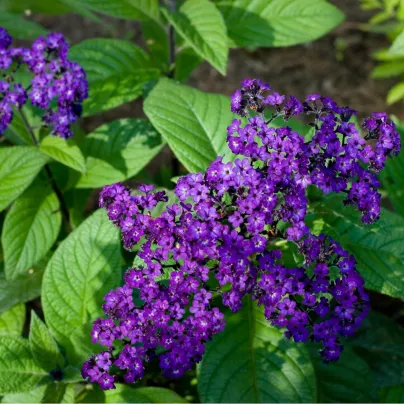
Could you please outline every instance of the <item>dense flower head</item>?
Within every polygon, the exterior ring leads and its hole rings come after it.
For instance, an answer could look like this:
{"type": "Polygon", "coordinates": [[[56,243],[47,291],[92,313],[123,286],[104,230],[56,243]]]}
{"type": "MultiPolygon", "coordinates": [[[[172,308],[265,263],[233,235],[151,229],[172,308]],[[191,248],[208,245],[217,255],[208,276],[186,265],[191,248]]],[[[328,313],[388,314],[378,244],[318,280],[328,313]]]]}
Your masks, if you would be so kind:
{"type": "Polygon", "coordinates": [[[85,72],[78,64],[69,60],[68,55],[69,46],[61,33],[51,33],[46,37],[40,37],[33,42],[31,48],[15,47],[10,47],[12,39],[5,29],[0,27],[0,67],[3,78],[0,82],[0,135],[7,129],[13,118],[13,107],[20,109],[28,100],[35,106],[43,110],[42,120],[44,124],[51,129],[51,134],[64,138],[68,138],[72,136],[71,126],[82,113],[82,103],[88,96],[88,85],[85,72]],[[34,75],[28,87],[24,88],[18,82],[18,71],[25,67],[34,75]]]}
{"type": "Polygon", "coordinates": [[[308,211],[307,187],[312,183],[324,192],[342,192],[346,194],[346,204],[358,206],[364,222],[370,223],[378,219],[380,198],[375,173],[381,166],[381,159],[375,155],[389,156],[397,153],[400,146],[394,125],[385,115],[375,114],[363,123],[368,134],[362,137],[350,119],[356,113],[348,108],[340,108],[330,99],[312,93],[303,104],[295,98],[272,93],[269,86],[257,80],[246,79],[232,98],[232,111],[244,116],[251,110],[257,113],[246,120],[234,120],[228,128],[228,146],[237,157],[233,162],[226,162],[221,156],[212,162],[204,173],[189,174],[179,179],[174,192],[178,200],[157,216],[152,213],[157,204],[167,202],[167,193],[154,190],[152,185],[141,185],[135,195],[122,184],[107,185],[100,194],[100,206],[107,210],[109,218],[121,229],[124,246],[130,251],[137,244],[138,250],[134,266],[125,272],[124,285],[106,294],[103,309],[107,317],[94,322],[92,339],[108,349],[93,356],[83,365],[82,376],[106,389],[113,388],[115,381],[134,382],[142,377],[148,362],[157,358],[166,377],[179,377],[201,359],[207,342],[224,328],[224,317],[218,307],[218,299],[234,313],[241,309],[244,298],[251,298],[262,307],[266,318],[271,325],[284,329],[286,337],[298,342],[316,341],[322,344],[320,354],[325,362],[337,361],[343,349],[342,339],[353,334],[369,311],[369,300],[354,258],[331,237],[312,235],[304,220],[308,211]],[[274,117],[281,116],[287,119],[301,113],[313,115],[313,135],[306,139],[288,126],[276,128],[270,125],[274,117]],[[284,263],[283,254],[276,246],[279,239],[296,245],[301,257],[300,264],[290,267],[284,263]],[[266,118],[264,112],[269,107],[275,109],[270,118],[266,118]],[[366,143],[368,138],[377,140],[374,148],[366,143]]]}

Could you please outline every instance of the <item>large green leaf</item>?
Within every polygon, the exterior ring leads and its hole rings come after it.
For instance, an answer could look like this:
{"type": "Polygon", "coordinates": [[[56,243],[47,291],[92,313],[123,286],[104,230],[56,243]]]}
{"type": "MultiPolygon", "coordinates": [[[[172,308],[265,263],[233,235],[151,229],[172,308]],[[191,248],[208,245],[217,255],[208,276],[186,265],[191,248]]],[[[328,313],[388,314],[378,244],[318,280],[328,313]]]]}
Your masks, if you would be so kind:
{"type": "Polygon", "coordinates": [[[108,403],[186,403],[187,401],[171,390],[165,388],[155,387],[148,387],[132,388],[127,385],[117,384],[116,389],[107,391],[105,395],[105,402],[108,403]]]}
{"type": "Polygon", "coordinates": [[[228,55],[227,33],[225,24],[221,14],[214,4],[208,0],[186,0],[182,5],[177,12],[171,12],[164,10],[165,15],[177,32],[192,49],[201,57],[205,59],[222,74],[226,74],[226,70],[228,55]]]}
{"type": "Polygon", "coordinates": [[[39,36],[46,35],[47,31],[45,28],[33,22],[24,19],[18,15],[10,13],[2,12],[0,14],[0,26],[4,28],[14,37],[21,39],[35,39],[39,36]]]}
{"type": "Polygon", "coordinates": [[[37,364],[43,369],[49,372],[56,369],[61,369],[64,365],[64,360],[60,352],[56,342],[46,326],[39,318],[33,310],[31,313],[31,318],[29,340],[32,354],[37,364]]]}
{"type": "MultiPolygon", "coordinates": [[[[395,156],[387,160],[384,170],[383,169],[379,175],[379,179],[381,180],[383,186],[387,191],[388,196],[392,203],[397,213],[404,216],[404,175],[403,177],[404,169],[404,152],[402,152],[397,156],[395,156]]],[[[404,128],[401,126],[396,127],[400,133],[402,145],[404,141],[404,128]]]]}
{"type": "Polygon", "coordinates": [[[404,384],[404,329],[394,321],[387,317],[372,311],[360,329],[356,332],[355,336],[350,339],[349,343],[354,349],[368,364],[373,371],[374,379],[378,386],[386,387],[400,384],[404,384]]]}
{"type": "Polygon", "coordinates": [[[273,47],[288,46],[312,41],[322,36],[340,24],[344,18],[343,13],[333,5],[323,0],[215,0],[215,4],[223,14],[233,46],[240,47],[273,47]]]}
{"type": "Polygon", "coordinates": [[[109,220],[104,210],[98,210],[87,219],[72,233],[62,242],[49,262],[44,275],[42,301],[46,322],[59,343],[67,349],[68,356],[77,360],[77,353],[72,342],[72,334],[76,331],[80,331],[86,323],[94,319],[102,313],[101,306],[103,297],[108,291],[119,283],[121,277],[120,264],[121,256],[119,231],[109,220]]]}
{"type": "Polygon", "coordinates": [[[81,0],[81,3],[89,8],[102,13],[116,17],[131,20],[147,20],[149,19],[159,21],[159,7],[158,0],[85,0],[81,0]]]}
{"type": "Polygon", "coordinates": [[[214,337],[208,345],[200,366],[200,373],[198,379],[198,388],[202,402],[210,403],[217,402],[221,403],[238,402],[265,403],[272,402],[314,402],[316,398],[316,382],[313,368],[308,353],[303,345],[287,341],[282,332],[278,329],[271,327],[264,317],[262,311],[249,298],[247,302],[239,313],[227,315],[227,323],[225,331],[214,337]]]}
{"type": "Polygon", "coordinates": [[[97,38],[98,39],[88,39],[74,46],[70,50],[69,55],[71,59],[79,63],[86,71],[89,83],[89,97],[83,104],[83,112],[85,116],[93,114],[113,108],[125,103],[132,101],[142,94],[143,85],[159,76],[159,70],[153,66],[148,55],[140,48],[127,41],[121,40],[97,38]]]}
{"type": "Polygon", "coordinates": [[[26,189],[30,184],[46,162],[49,159],[33,146],[13,146],[13,147],[0,148],[0,212],[4,209],[26,189]]]}
{"type": "Polygon", "coordinates": [[[79,147],[75,143],[73,139],[67,140],[62,139],[56,136],[46,136],[42,141],[40,145],[40,150],[46,155],[63,164],[76,170],[80,172],[85,172],[86,170],[85,160],[83,155],[79,147]]]}
{"type": "Polygon", "coordinates": [[[231,122],[234,116],[230,110],[230,103],[228,97],[202,92],[187,86],[176,83],[168,79],[161,79],[148,96],[144,104],[144,111],[154,126],[163,136],[167,141],[170,147],[181,162],[189,171],[194,172],[205,170],[209,164],[219,155],[223,155],[230,152],[226,142],[227,136],[226,128],[231,122]]]}
{"type": "Polygon", "coordinates": [[[336,238],[346,249],[352,253],[358,263],[358,268],[365,281],[365,287],[395,297],[404,297],[404,218],[382,209],[381,220],[373,226],[363,224],[360,220],[359,213],[352,208],[343,206],[341,196],[338,195],[324,198],[322,202],[314,204],[311,208],[314,213],[308,216],[307,220],[316,234],[324,233],[336,238]]]}
{"type": "Polygon", "coordinates": [[[77,184],[77,188],[95,188],[125,180],[134,176],[150,162],[159,152],[164,144],[159,133],[158,134],[149,122],[143,119],[124,119],[103,125],[87,136],[82,144],[82,148],[86,158],[87,172],[81,176],[77,184]]]}
{"type": "Polygon", "coordinates": [[[39,183],[36,183],[21,195],[17,200],[7,214],[3,227],[1,240],[4,252],[5,270],[6,278],[13,279],[26,274],[29,269],[43,258],[55,242],[61,227],[61,214],[59,210],[59,202],[57,197],[50,187],[45,186],[39,183]]]}
{"type": "Polygon", "coordinates": [[[25,305],[20,303],[21,304],[17,304],[1,314],[0,315],[0,334],[13,335],[21,335],[25,322],[25,316],[26,314],[25,305]]]}
{"type": "Polygon", "coordinates": [[[29,391],[37,385],[37,383],[48,373],[36,365],[31,353],[28,340],[20,337],[6,336],[0,336],[0,394],[16,393],[29,391]]]}
{"type": "Polygon", "coordinates": [[[377,390],[375,387],[371,370],[367,363],[348,346],[345,346],[340,358],[336,363],[325,364],[318,353],[318,347],[313,344],[309,344],[311,355],[317,378],[318,394],[318,402],[325,403],[347,403],[376,402],[377,398],[377,390]]]}

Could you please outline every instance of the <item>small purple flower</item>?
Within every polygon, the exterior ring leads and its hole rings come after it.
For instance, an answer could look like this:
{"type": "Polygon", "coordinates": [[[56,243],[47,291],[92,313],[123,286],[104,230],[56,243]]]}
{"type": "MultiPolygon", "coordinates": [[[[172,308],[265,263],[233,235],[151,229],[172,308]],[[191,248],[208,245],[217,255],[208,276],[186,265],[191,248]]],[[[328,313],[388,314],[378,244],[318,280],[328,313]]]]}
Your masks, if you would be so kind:
{"type": "Polygon", "coordinates": [[[12,42],[12,38],[8,33],[3,27],[0,27],[0,49],[3,50],[8,49],[12,42]]]}

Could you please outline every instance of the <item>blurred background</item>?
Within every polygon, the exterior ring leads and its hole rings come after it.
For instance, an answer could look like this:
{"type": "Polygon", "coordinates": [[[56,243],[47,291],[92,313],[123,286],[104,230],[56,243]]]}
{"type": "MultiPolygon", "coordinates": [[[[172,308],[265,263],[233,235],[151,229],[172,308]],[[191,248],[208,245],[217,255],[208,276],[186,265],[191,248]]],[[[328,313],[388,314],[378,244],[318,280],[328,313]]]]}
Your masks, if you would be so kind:
{"type": "MultiPolygon", "coordinates": [[[[395,77],[379,79],[373,78],[372,73],[379,63],[374,56],[375,52],[391,46],[389,34],[397,26],[394,17],[382,22],[373,22],[372,18],[384,10],[384,0],[370,2],[376,8],[368,10],[366,6],[369,2],[357,0],[329,0],[345,14],[346,18],[335,30],[311,43],[281,48],[262,48],[249,51],[242,49],[232,49],[230,52],[227,75],[223,76],[205,61],[191,75],[187,84],[202,90],[230,95],[245,77],[257,77],[269,83],[280,93],[293,94],[301,98],[310,93],[316,92],[332,97],[339,104],[348,105],[363,115],[378,111],[385,111],[404,120],[404,111],[401,103],[387,105],[386,98],[389,91],[399,80],[395,77]]],[[[87,38],[106,37],[131,40],[144,48],[145,43],[140,22],[120,20],[102,15],[102,24],[76,14],[57,15],[53,16],[35,13],[26,8],[25,15],[48,29],[61,32],[68,37],[71,43],[76,44],[87,38]]],[[[87,118],[84,122],[88,129],[92,129],[102,123],[124,117],[142,116],[141,99],[100,116],[87,118]]],[[[13,0],[20,4],[19,9],[23,8],[24,0],[13,0]]]]}

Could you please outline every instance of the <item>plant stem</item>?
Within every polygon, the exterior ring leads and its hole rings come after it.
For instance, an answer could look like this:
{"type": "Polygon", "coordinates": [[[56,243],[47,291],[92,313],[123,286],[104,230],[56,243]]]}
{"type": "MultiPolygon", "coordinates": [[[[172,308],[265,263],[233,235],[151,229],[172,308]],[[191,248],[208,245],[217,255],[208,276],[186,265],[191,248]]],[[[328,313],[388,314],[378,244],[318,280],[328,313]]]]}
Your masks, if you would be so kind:
{"type": "MultiPolygon", "coordinates": [[[[44,168],[49,179],[53,190],[55,193],[59,201],[61,209],[61,212],[67,225],[70,230],[71,228],[69,217],[69,211],[66,203],[63,197],[63,195],[57,184],[52,172],[48,164],[45,164],[44,168]]],[[[35,146],[39,147],[38,141],[36,138],[32,128],[29,123],[24,113],[20,107],[19,112],[21,117],[28,131],[35,146]]]]}
{"type": "MultiPolygon", "coordinates": [[[[174,28],[171,23],[170,25],[169,23],[168,29],[169,51],[169,71],[168,76],[172,78],[173,76],[174,78],[175,69],[174,64],[175,66],[175,33],[174,28]]],[[[168,5],[171,12],[175,12],[176,11],[176,7],[175,0],[168,0],[168,5]]]]}
{"type": "MultiPolygon", "coordinates": [[[[168,62],[169,64],[169,68],[168,77],[173,78],[175,74],[176,49],[175,44],[175,31],[173,25],[169,23],[168,30],[169,52],[169,58],[168,62]]],[[[174,177],[179,176],[180,174],[180,164],[178,160],[174,154],[172,162],[172,172],[174,177]]],[[[168,6],[171,12],[175,13],[176,9],[176,0],[168,0],[168,6]]]]}

